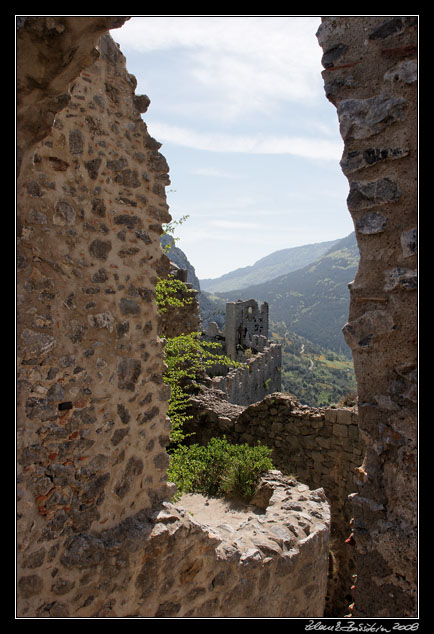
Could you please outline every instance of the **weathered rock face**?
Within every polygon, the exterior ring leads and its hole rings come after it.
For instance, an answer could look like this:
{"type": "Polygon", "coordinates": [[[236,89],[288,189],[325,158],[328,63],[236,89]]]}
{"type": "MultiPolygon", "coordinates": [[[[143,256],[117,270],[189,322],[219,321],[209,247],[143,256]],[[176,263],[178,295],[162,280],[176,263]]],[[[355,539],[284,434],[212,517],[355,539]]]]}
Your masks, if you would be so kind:
{"type": "Polygon", "coordinates": [[[171,285],[171,305],[167,304],[163,299],[164,306],[160,306],[160,318],[159,331],[161,335],[166,338],[170,338],[201,331],[201,326],[199,304],[197,297],[198,293],[187,280],[187,270],[180,269],[174,262],[169,261],[169,268],[167,272],[162,272],[161,278],[167,279],[171,285]],[[176,287],[172,286],[176,283],[176,287]]]}
{"type": "Polygon", "coordinates": [[[417,528],[417,469],[416,446],[417,427],[416,384],[417,358],[417,253],[417,17],[394,16],[374,17],[325,17],[317,34],[323,52],[325,94],[336,107],[341,132],[345,145],[341,166],[349,181],[348,207],[353,218],[361,257],[358,273],[350,288],[351,296],[349,320],[344,329],[345,337],[353,352],[359,399],[359,425],[367,447],[358,494],[353,497],[358,582],[356,587],[354,615],[374,617],[417,616],[417,528]]]}

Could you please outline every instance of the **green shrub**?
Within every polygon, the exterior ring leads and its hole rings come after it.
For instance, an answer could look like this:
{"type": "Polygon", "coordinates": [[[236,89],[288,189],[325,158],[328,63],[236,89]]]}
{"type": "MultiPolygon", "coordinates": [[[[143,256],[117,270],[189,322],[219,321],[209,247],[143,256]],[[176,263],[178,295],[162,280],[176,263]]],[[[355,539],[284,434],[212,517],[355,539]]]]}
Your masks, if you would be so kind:
{"type": "Polygon", "coordinates": [[[234,497],[249,501],[255,492],[261,474],[274,468],[270,457],[271,449],[263,445],[250,446],[246,444],[236,445],[230,444],[225,437],[211,439],[207,445],[202,446],[195,444],[188,447],[180,445],[170,453],[170,466],[168,472],[169,480],[177,485],[177,499],[184,493],[199,493],[213,497],[234,497]]]}
{"type": "Polygon", "coordinates": [[[193,332],[186,335],[184,334],[166,340],[165,349],[165,360],[167,367],[163,377],[164,382],[171,386],[171,396],[169,402],[168,415],[172,422],[171,441],[175,443],[181,442],[185,437],[183,429],[184,424],[192,418],[189,412],[190,405],[189,401],[192,382],[196,380],[198,376],[216,363],[220,363],[232,367],[240,366],[240,364],[217,352],[221,348],[218,343],[202,340],[199,332],[193,332]]]}
{"type": "Polygon", "coordinates": [[[186,284],[180,280],[176,279],[173,275],[168,275],[168,278],[159,278],[156,285],[156,302],[160,313],[163,314],[167,312],[170,308],[181,307],[193,304],[197,293],[192,289],[188,288],[186,284]]]}

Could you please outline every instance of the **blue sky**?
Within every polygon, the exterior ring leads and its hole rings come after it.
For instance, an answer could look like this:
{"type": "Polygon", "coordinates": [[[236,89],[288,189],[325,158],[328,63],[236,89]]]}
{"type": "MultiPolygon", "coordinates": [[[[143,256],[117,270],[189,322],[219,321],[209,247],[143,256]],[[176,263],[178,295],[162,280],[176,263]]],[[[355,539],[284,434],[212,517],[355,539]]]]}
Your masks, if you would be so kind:
{"type": "Polygon", "coordinates": [[[237,268],[249,265],[276,250],[345,237],[354,229],[346,204],[349,184],[338,166],[343,148],[335,108],[325,97],[320,63],[322,52],[315,35],[321,18],[313,16],[136,16],[111,33],[127,59],[127,70],[137,77],[136,94],[147,94],[152,102],[143,117],[151,135],[162,144],[160,151],[169,162],[171,183],[166,190],[172,217],[176,220],[188,214],[188,220],[177,229],[178,245],[186,254],[200,278],[214,278],[237,268]]]}

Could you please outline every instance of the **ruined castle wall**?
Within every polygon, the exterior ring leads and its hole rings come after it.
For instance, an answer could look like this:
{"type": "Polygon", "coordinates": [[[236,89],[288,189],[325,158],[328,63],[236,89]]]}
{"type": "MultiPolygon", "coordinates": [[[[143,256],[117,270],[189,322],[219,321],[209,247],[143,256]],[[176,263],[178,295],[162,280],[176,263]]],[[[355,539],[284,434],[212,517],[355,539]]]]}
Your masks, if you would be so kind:
{"type": "Polygon", "coordinates": [[[155,283],[162,254],[159,239],[162,223],[170,220],[165,195],[168,168],[156,141],[150,137],[140,115],[145,99],[135,96],[135,79],[125,70],[125,59],[108,34],[99,41],[100,60],[83,70],[70,87],[69,105],[56,115],[52,131],[23,158],[18,185],[17,299],[18,391],[17,420],[19,518],[18,526],[21,614],[33,613],[41,603],[40,597],[57,596],[56,579],[50,583],[34,571],[36,559],[46,571],[57,569],[65,558],[65,537],[113,527],[129,516],[168,498],[166,445],[170,437],[166,416],[168,392],[162,381],[163,351],[157,332],[158,317],[154,296],[155,283]]]}
{"type": "Polygon", "coordinates": [[[317,36],[323,51],[323,77],[326,96],[336,107],[342,137],[345,144],[341,166],[349,181],[348,208],[353,218],[360,256],[358,273],[350,288],[350,311],[344,334],[353,354],[359,401],[359,425],[367,448],[357,494],[353,499],[358,580],[355,592],[354,616],[392,617],[417,615],[417,378],[417,227],[418,223],[417,158],[417,58],[418,52],[417,17],[407,16],[323,17],[317,36]]]}
{"type": "Polygon", "coordinates": [[[266,340],[268,337],[268,304],[264,303],[261,307],[258,307],[257,302],[253,299],[245,301],[241,300],[235,302],[227,302],[226,307],[225,336],[226,338],[226,353],[232,359],[237,359],[237,347],[242,346],[251,347],[253,339],[262,337],[266,340]]]}
{"type": "Polygon", "coordinates": [[[235,428],[239,441],[254,444],[258,441],[271,447],[274,464],[286,473],[294,474],[299,480],[314,488],[323,487],[331,508],[331,570],[327,600],[327,615],[343,616],[349,613],[349,606],[352,602],[351,588],[356,572],[353,541],[347,541],[352,532],[353,509],[349,498],[356,490],[356,483],[363,457],[364,446],[358,428],[358,416],[354,408],[342,408],[300,409],[292,397],[278,394],[268,396],[264,400],[249,407],[238,417],[235,428]]]}
{"type": "Polygon", "coordinates": [[[124,58],[108,35],[100,40],[101,60],[81,73],[71,87],[71,101],[56,117],[52,131],[33,151],[32,160],[21,165],[19,206],[18,351],[20,406],[18,413],[21,477],[27,489],[33,491],[35,512],[59,526],[73,524],[76,514],[83,528],[90,528],[94,522],[112,524],[134,508],[148,506],[167,495],[164,474],[168,463],[164,448],[169,438],[164,420],[168,394],[162,381],[163,357],[156,327],[157,314],[154,297],[154,282],[161,253],[158,241],[162,222],[169,220],[164,187],[168,181],[166,160],[158,153],[159,145],[148,134],[134,100],[135,82],[124,69],[124,58]],[[62,483],[75,473],[76,490],[62,483]],[[89,493],[89,478],[99,480],[89,493]],[[114,500],[105,492],[115,491],[114,500]],[[77,511],[85,503],[86,513],[77,511]]]}
{"type": "Polygon", "coordinates": [[[188,426],[189,432],[195,432],[191,442],[206,443],[211,437],[224,435],[233,442],[255,445],[258,441],[272,449],[272,459],[275,466],[287,474],[292,474],[299,480],[314,488],[323,487],[331,508],[331,548],[335,570],[330,580],[328,591],[328,609],[332,615],[345,616],[352,601],[350,589],[354,582],[352,575],[356,574],[353,541],[346,542],[352,531],[353,510],[350,497],[357,489],[357,480],[363,476],[362,464],[364,451],[363,441],[359,432],[357,411],[353,408],[312,408],[301,406],[294,397],[279,393],[268,395],[261,401],[244,408],[225,407],[215,399],[216,394],[205,392],[206,396],[193,399],[196,424],[188,426]]]}
{"type": "Polygon", "coordinates": [[[269,343],[262,352],[259,352],[246,361],[246,365],[242,367],[233,368],[224,376],[218,376],[213,378],[213,385],[218,389],[224,392],[228,400],[232,403],[242,405],[247,405],[262,400],[267,394],[280,391],[281,387],[281,345],[269,343]]]}
{"type": "MultiPolygon", "coordinates": [[[[160,244],[161,224],[170,220],[164,189],[169,182],[167,164],[141,118],[150,101],[135,94],[135,79],[125,69],[125,59],[109,35],[99,39],[99,59],[90,65],[89,58],[66,89],[67,97],[57,111],[48,134],[22,137],[21,164],[18,183],[17,234],[17,616],[39,618],[321,616],[324,608],[330,526],[329,507],[322,491],[309,491],[303,484],[273,477],[267,486],[273,495],[261,509],[263,523],[259,543],[251,542],[258,529],[234,529],[235,535],[193,520],[187,510],[168,502],[175,489],[167,480],[169,425],[166,415],[169,393],[163,382],[164,350],[159,337],[159,319],[154,295],[157,278],[166,266],[160,244]],[[309,520],[290,516],[292,529],[284,525],[290,503],[304,506],[309,520]]],[[[67,52],[72,43],[62,42],[62,34],[70,36],[67,18],[50,18],[48,25],[57,35],[40,42],[41,48],[67,52]]],[[[20,35],[20,52],[39,27],[42,34],[48,22],[25,22],[20,35]]],[[[35,110],[23,110],[21,118],[33,128],[35,110]]],[[[26,55],[21,54],[22,72],[26,77],[26,55]]],[[[80,50],[79,28],[73,50],[80,50]]],[[[59,75],[66,64],[59,60],[59,75]]]]}
{"type": "Polygon", "coordinates": [[[213,387],[224,392],[228,401],[233,404],[248,405],[263,399],[266,395],[281,390],[281,368],[282,360],[281,346],[268,341],[268,304],[264,303],[260,308],[254,299],[226,303],[226,318],[224,335],[220,331],[216,323],[209,324],[205,339],[220,344],[222,353],[227,355],[231,359],[243,364],[242,367],[229,368],[216,366],[209,374],[213,377],[213,387]]]}

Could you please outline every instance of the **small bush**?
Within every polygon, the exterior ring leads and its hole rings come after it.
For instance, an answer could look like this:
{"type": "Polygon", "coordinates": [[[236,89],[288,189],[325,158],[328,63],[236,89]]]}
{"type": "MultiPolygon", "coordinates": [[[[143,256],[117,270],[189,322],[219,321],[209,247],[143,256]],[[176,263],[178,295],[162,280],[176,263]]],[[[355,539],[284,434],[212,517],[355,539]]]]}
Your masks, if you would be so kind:
{"type": "Polygon", "coordinates": [[[229,367],[237,367],[241,364],[232,360],[225,355],[219,354],[220,344],[213,342],[202,340],[199,332],[194,332],[187,334],[183,334],[166,340],[165,349],[165,360],[167,367],[163,377],[164,382],[171,386],[171,395],[169,403],[168,415],[172,423],[171,438],[171,443],[181,443],[186,436],[183,429],[185,423],[191,420],[190,405],[191,382],[196,380],[199,375],[214,365],[220,363],[229,367]]]}
{"type": "Polygon", "coordinates": [[[357,394],[352,392],[351,392],[342,397],[340,400],[337,404],[338,407],[352,407],[356,405],[357,403],[357,394]]]}
{"type": "Polygon", "coordinates": [[[156,285],[156,302],[160,313],[164,314],[171,308],[178,307],[182,307],[193,304],[195,299],[196,293],[193,289],[189,289],[185,283],[177,279],[172,275],[170,275],[166,278],[159,278],[156,285]]]}
{"type": "Polygon", "coordinates": [[[177,495],[178,500],[182,493],[199,493],[213,497],[234,497],[249,501],[255,492],[260,476],[265,472],[274,468],[270,458],[271,450],[267,447],[259,444],[252,447],[246,444],[240,445],[232,445],[224,438],[214,438],[205,446],[194,444],[188,447],[180,445],[171,452],[168,474],[169,479],[177,485],[178,490],[177,495]]]}

